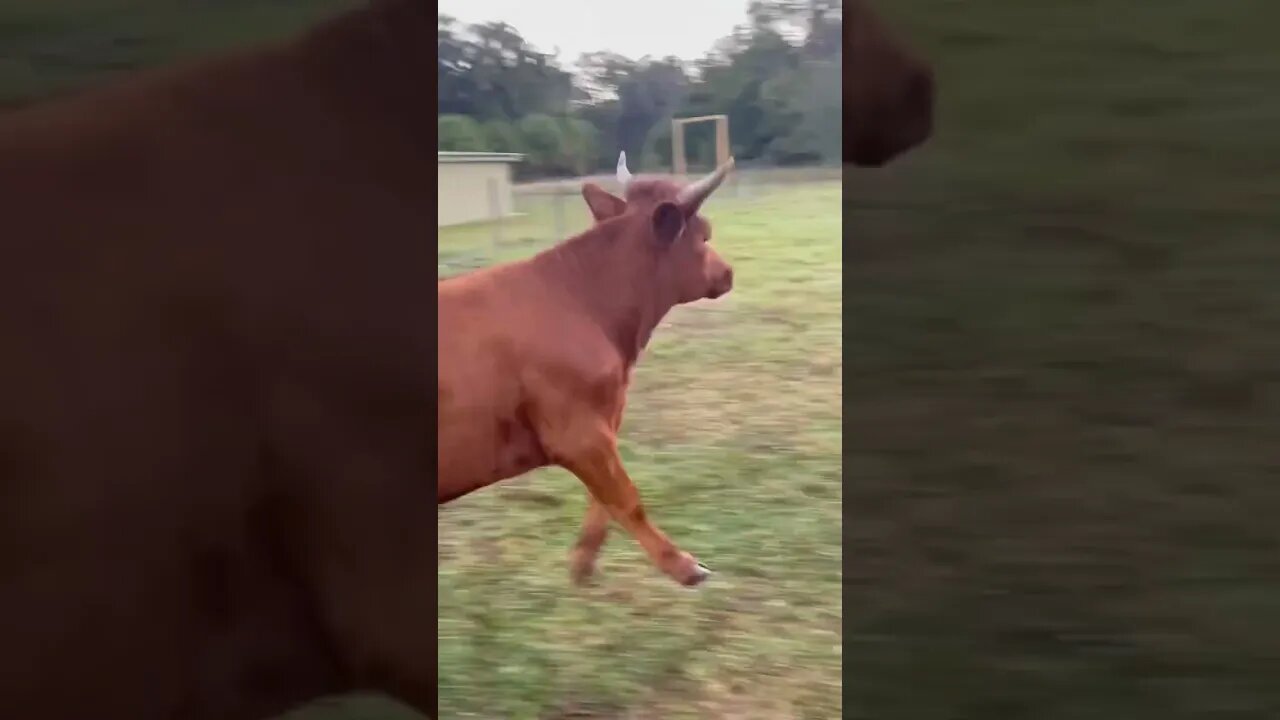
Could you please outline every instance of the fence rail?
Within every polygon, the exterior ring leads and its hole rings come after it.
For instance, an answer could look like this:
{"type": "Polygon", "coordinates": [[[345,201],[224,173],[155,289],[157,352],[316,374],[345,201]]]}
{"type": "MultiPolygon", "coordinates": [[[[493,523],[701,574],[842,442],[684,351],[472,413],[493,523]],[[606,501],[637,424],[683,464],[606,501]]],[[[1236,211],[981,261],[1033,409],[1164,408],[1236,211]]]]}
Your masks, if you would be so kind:
{"type": "MultiPolygon", "coordinates": [[[[594,182],[613,192],[620,191],[615,176],[609,174],[518,183],[513,189],[511,214],[506,214],[496,186],[489,187],[489,218],[479,222],[439,229],[438,276],[444,277],[499,262],[529,255],[587,228],[590,219],[580,191],[585,182],[594,182]]],[[[734,198],[748,198],[770,192],[772,188],[799,183],[840,180],[841,167],[816,166],[783,168],[753,166],[749,163],[737,167],[719,192],[734,198]]],[[[694,176],[711,168],[696,168],[689,173],[694,176]]]]}

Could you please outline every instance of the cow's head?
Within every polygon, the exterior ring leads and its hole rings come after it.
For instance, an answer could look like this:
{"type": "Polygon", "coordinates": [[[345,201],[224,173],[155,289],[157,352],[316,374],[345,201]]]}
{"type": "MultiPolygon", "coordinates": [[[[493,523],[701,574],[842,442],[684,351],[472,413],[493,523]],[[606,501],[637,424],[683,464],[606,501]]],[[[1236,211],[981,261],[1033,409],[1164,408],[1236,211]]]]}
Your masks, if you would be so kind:
{"type": "Polygon", "coordinates": [[[844,132],[844,161],[861,166],[880,166],[927,140],[932,133],[934,109],[934,83],[932,68],[892,34],[880,19],[860,0],[853,0],[845,5],[843,22],[844,42],[844,87],[843,110],[844,132]]]}
{"type": "Polygon", "coordinates": [[[596,222],[603,223],[631,212],[638,216],[623,235],[623,242],[633,243],[635,250],[653,259],[652,270],[659,285],[669,293],[676,304],[720,297],[730,291],[733,281],[732,267],[710,246],[712,231],[710,223],[697,213],[702,204],[721,184],[734,165],[732,158],[704,178],[683,186],[664,178],[633,179],[626,165],[625,152],[619,158],[617,176],[624,189],[625,199],[615,196],[594,183],[583,184],[583,195],[596,222]]]}

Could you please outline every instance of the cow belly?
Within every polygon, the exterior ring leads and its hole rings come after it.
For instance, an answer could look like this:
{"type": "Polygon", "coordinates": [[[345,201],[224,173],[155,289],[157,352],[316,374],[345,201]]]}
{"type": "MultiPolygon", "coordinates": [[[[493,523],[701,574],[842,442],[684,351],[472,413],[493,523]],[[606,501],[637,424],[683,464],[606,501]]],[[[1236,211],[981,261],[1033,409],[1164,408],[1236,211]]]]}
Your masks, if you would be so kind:
{"type": "Polygon", "coordinates": [[[534,431],[524,423],[514,420],[502,420],[491,422],[469,422],[466,427],[455,427],[450,430],[442,422],[438,450],[438,503],[443,504],[497,482],[514,477],[547,464],[547,457],[534,431]]]}
{"type": "Polygon", "coordinates": [[[522,424],[516,424],[506,439],[500,438],[494,472],[494,482],[512,478],[546,464],[548,460],[542,446],[533,430],[522,424]]]}

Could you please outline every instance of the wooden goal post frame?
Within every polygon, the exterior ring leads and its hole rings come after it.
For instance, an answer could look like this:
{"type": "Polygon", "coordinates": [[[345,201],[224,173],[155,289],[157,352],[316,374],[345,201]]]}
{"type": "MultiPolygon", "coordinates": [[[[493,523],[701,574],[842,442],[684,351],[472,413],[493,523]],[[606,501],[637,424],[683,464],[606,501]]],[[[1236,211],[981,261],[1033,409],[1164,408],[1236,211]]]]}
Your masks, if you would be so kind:
{"type": "Polygon", "coordinates": [[[677,175],[687,175],[687,166],[684,145],[684,126],[691,123],[709,121],[716,121],[716,165],[719,166],[728,161],[730,154],[728,116],[723,114],[682,118],[672,118],[672,151],[673,173],[677,175]]]}

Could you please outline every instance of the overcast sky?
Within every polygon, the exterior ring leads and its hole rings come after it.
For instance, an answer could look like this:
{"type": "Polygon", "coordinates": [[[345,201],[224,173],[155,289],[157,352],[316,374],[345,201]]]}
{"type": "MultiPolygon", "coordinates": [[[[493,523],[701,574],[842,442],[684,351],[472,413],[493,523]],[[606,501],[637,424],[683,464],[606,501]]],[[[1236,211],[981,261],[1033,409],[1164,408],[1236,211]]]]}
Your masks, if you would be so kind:
{"type": "Polygon", "coordinates": [[[540,51],[550,53],[559,48],[559,60],[566,66],[575,62],[581,53],[607,50],[635,59],[647,55],[658,57],[673,55],[687,60],[701,58],[718,39],[730,34],[734,26],[746,21],[747,0],[563,0],[438,0],[439,12],[467,23],[502,21],[511,26],[540,51]]]}

